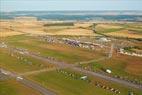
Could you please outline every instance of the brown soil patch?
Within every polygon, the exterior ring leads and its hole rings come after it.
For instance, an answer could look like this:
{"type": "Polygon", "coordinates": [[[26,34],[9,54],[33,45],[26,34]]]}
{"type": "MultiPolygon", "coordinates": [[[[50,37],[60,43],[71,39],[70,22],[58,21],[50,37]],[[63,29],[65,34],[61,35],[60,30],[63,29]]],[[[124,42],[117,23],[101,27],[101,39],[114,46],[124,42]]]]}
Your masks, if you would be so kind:
{"type": "Polygon", "coordinates": [[[141,75],[142,77],[142,63],[136,62],[131,62],[133,63],[129,63],[126,68],[126,71],[129,73],[136,75],[141,75]]]}

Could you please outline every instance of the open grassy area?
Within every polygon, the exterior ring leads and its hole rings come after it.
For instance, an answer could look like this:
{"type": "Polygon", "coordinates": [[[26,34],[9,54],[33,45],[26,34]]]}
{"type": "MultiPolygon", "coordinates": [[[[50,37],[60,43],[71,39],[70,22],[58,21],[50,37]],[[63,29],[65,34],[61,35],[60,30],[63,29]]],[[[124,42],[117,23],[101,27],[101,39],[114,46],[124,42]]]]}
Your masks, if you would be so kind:
{"type": "Polygon", "coordinates": [[[32,58],[28,56],[21,55],[17,53],[13,53],[8,51],[9,50],[1,49],[0,50],[0,67],[13,71],[18,72],[26,72],[30,71],[37,70],[49,67],[49,68],[52,67],[54,66],[51,64],[46,63],[36,59],[32,58]]]}
{"type": "Polygon", "coordinates": [[[40,41],[36,38],[31,37],[27,36],[23,36],[25,35],[21,36],[17,36],[6,38],[5,41],[6,42],[10,45],[17,47],[24,48],[34,52],[39,53],[40,51],[40,55],[44,56],[47,57],[45,56],[55,57],[57,59],[71,63],[83,61],[90,60],[101,57],[102,56],[104,55],[99,52],[95,51],[93,51],[89,50],[75,47],[73,47],[63,44],[57,44],[51,43],[40,41]]]}
{"type": "Polygon", "coordinates": [[[7,80],[5,81],[0,81],[0,95],[42,95],[40,93],[30,88],[26,87],[23,85],[13,80],[7,80]]]}
{"type": "MultiPolygon", "coordinates": [[[[37,74],[38,75],[29,76],[33,81],[37,82],[42,85],[49,89],[51,89],[51,90],[56,92],[59,95],[99,95],[97,94],[102,95],[114,95],[114,93],[108,90],[102,89],[104,88],[96,87],[94,82],[97,82],[95,81],[102,83],[104,85],[111,86],[111,87],[119,89],[121,93],[119,94],[122,95],[128,95],[129,90],[130,91],[134,91],[136,94],[137,95],[141,95],[142,93],[141,91],[132,89],[131,88],[127,88],[121,85],[116,84],[97,78],[95,78],[89,77],[89,80],[91,80],[91,83],[86,82],[88,81],[81,80],[77,78],[75,78],[75,79],[69,76],[66,76],[65,74],[55,71],[50,71],[52,72],[48,72],[37,74]]],[[[79,75],[81,74],[78,72],[76,72],[68,70],[66,71],[71,72],[77,74],[77,76],[83,76],[83,74],[79,75]]]]}

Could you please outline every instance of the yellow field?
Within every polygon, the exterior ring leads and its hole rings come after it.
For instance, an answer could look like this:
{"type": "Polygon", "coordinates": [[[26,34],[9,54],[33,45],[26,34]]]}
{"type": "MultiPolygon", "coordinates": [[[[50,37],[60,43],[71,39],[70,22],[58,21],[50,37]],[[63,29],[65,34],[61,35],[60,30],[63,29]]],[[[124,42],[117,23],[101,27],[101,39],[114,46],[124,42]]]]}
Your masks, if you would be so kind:
{"type": "MultiPolygon", "coordinates": [[[[88,22],[78,22],[74,23],[74,26],[45,26],[43,25],[50,22],[45,22],[33,20],[19,20],[13,19],[15,20],[1,20],[0,23],[0,37],[5,37],[9,36],[25,34],[40,35],[67,35],[74,36],[72,35],[79,36],[96,36],[96,35],[89,27],[94,23],[88,22]]],[[[106,35],[120,37],[137,38],[142,38],[142,35],[135,33],[133,33],[132,31],[128,31],[131,29],[132,30],[134,26],[132,23],[133,26],[125,24],[127,26],[119,24],[114,24],[108,23],[110,24],[101,23],[103,24],[97,24],[95,28],[98,33],[104,33],[106,35]],[[125,26],[125,30],[124,28],[125,26]]],[[[139,23],[138,26],[136,23],[135,27],[140,27],[139,23]]],[[[137,29],[137,31],[141,31],[141,27],[140,29],[137,29]]]]}
{"type": "Polygon", "coordinates": [[[81,35],[90,36],[94,36],[94,35],[93,31],[85,29],[81,29],[78,27],[88,27],[92,24],[88,23],[78,23],[74,25],[76,26],[63,26],[59,27],[55,26],[47,26],[45,27],[43,26],[45,22],[37,21],[32,21],[28,20],[30,21],[16,20],[2,20],[4,21],[0,21],[0,28],[4,28],[0,30],[1,34],[0,32],[0,37],[3,37],[16,35],[25,34],[40,35],[81,35]]]}
{"type": "Polygon", "coordinates": [[[56,35],[78,35],[91,36],[95,35],[92,30],[82,29],[77,28],[73,29],[66,29],[59,31],[53,34],[56,35]]]}

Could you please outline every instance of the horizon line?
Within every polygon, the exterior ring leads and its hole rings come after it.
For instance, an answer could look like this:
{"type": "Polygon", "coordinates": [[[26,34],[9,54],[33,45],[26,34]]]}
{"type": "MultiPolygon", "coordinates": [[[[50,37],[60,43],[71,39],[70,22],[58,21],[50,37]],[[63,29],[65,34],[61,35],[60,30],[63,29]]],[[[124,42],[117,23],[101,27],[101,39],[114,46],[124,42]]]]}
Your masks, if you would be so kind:
{"type": "Polygon", "coordinates": [[[105,12],[106,11],[107,12],[111,12],[109,11],[114,12],[127,11],[131,12],[138,11],[142,11],[142,10],[24,10],[10,11],[1,11],[0,9],[0,12],[20,12],[25,11],[29,12],[27,11],[32,12],[43,11],[44,12],[49,11],[49,12],[62,11],[69,11],[67,12],[72,11],[76,12],[74,11],[78,12],[80,11],[81,12],[86,12],[84,11],[88,12],[87,11],[89,12],[98,11],[102,12],[100,11],[105,12]]]}

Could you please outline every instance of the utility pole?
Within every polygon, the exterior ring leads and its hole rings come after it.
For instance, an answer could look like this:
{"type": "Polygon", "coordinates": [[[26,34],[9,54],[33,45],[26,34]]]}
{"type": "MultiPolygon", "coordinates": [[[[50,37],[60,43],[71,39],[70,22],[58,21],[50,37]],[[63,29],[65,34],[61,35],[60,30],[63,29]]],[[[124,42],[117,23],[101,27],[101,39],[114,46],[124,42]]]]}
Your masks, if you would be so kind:
{"type": "Polygon", "coordinates": [[[113,55],[114,44],[112,42],[111,46],[108,57],[111,58],[113,55]]]}

